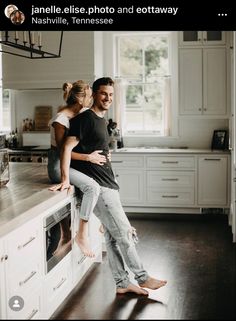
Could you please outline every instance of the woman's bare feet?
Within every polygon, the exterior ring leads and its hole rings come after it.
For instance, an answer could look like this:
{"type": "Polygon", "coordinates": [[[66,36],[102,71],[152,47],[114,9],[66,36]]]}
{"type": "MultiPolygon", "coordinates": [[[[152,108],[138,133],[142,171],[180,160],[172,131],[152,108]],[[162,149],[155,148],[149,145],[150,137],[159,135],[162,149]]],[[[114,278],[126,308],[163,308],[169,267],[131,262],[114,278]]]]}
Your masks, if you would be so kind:
{"type": "Polygon", "coordinates": [[[148,296],[149,292],[143,289],[142,289],[139,287],[131,283],[126,287],[128,288],[117,288],[116,291],[117,294],[134,293],[139,295],[143,295],[148,296]]]}
{"type": "Polygon", "coordinates": [[[89,241],[87,237],[81,237],[77,234],[76,233],[75,240],[76,244],[78,245],[81,251],[85,256],[90,257],[95,257],[95,255],[91,249],[89,243],[89,241]]]}
{"type": "Polygon", "coordinates": [[[167,281],[165,280],[160,280],[149,277],[144,283],[139,284],[140,287],[144,288],[148,288],[154,290],[158,289],[166,285],[167,283],[167,281]]]}

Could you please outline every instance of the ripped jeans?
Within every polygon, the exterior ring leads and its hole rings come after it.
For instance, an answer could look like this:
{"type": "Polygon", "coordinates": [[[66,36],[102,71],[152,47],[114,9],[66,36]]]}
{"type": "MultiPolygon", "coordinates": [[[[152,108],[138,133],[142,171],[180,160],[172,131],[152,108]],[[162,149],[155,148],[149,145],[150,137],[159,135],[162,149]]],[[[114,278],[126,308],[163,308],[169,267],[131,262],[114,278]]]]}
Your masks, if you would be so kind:
{"type": "Polygon", "coordinates": [[[101,188],[98,200],[93,213],[96,215],[103,225],[109,263],[113,277],[116,283],[116,288],[126,288],[130,282],[128,273],[125,269],[124,260],[128,267],[134,274],[136,281],[140,284],[146,281],[149,276],[147,272],[143,267],[135,246],[135,231],[131,226],[129,221],[124,211],[120,200],[119,191],[101,186],[101,188]]]}

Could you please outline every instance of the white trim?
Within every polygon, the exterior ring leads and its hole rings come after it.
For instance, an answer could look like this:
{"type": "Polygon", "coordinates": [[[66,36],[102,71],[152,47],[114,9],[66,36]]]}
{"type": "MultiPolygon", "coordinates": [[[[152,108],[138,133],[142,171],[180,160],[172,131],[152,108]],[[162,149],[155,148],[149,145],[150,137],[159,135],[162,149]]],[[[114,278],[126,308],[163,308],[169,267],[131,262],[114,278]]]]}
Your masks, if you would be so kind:
{"type": "MultiPolygon", "coordinates": [[[[168,138],[173,138],[178,137],[178,32],[171,32],[170,53],[170,68],[172,76],[171,96],[172,100],[172,106],[171,113],[172,117],[171,122],[171,132],[170,136],[161,136],[158,134],[156,135],[150,132],[144,134],[140,133],[136,133],[132,134],[126,133],[124,137],[145,137],[154,136],[159,138],[160,140],[168,138]]],[[[115,36],[122,35],[145,35],[147,32],[145,31],[136,32],[130,31],[122,31],[124,32],[116,31],[112,32],[104,32],[104,36],[103,38],[105,51],[104,52],[104,73],[114,78],[117,78],[115,67],[116,66],[115,61],[115,36]]],[[[108,118],[114,118],[115,113],[113,108],[109,109],[108,118]]],[[[164,34],[169,33],[169,31],[157,32],[164,34]]],[[[148,34],[152,33],[154,34],[158,31],[149,32],[148,30],[148,34]]]]}

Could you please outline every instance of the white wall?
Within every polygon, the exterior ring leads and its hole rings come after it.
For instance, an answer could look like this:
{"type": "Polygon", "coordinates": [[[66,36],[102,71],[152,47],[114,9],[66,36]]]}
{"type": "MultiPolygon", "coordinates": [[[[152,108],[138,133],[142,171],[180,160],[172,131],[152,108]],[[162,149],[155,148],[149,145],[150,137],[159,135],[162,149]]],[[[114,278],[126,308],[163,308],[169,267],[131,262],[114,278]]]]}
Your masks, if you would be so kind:
{"type": "MultiPolygon", "coordinates": [[[[75,81],[79,79],[82,79],[86,81],[94,81],[94,32],[84,31],[78,32],[68,31],[70,32],[64,32],[62,47],[61,58],[33,59],[24,58],[7,54],[3,54],[3,84],[4,88],[20,89],[39,88],[60,88],[65,81],[75,81]]],[[[42,37],[43,49],[48,51],[57,52],[59,44],[59,38],[60,32],[52,31],[42,31],[42,37]]]]}
{"type": "Polygon", "coordinates": [[[214,129],[228,129],[228,120],[226,119],[221,120],[217,119],[212,120],[208,119],[194,119],[194,117],[191,119],[179,119],[178,124],[178,130],[179,134],[177,137],[173,138],[143,137],[124,137],[124,145],[127,147],[142,146],[146,145],[151,146],[164,146],[175,147],[202,148],[204,149],[211,148],[211,141],[214,129]]]}

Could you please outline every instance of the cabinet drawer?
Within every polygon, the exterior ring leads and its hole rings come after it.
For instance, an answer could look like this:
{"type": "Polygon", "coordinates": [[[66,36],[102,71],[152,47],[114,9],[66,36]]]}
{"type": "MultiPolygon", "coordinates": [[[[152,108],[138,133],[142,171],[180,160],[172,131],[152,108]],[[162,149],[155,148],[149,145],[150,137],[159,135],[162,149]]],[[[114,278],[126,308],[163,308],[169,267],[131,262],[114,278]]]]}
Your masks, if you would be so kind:
{"type": "Polygon", "coordinates": [[[144,166],[144,156],[132,156],[114,155],[116,156],[112,156],[112,162],[111,160],[112,167],[122,167],[127,168],[125,167],[137,168],[137,167],[139,168],[144,166]]]}
{"type": "Polygon", "coordinates": [[[40,262],[33,262],[35,261],[28,263],[21,266],[20,266],[9,274],[9,276],[7,280],[9,292],[9,297],[11,297],[17,294],[22,296],[28,293],[28,294],[35,288],[40,284],[41,278],[40,262]]]}
{"type": "Polygon", "coordinates": [[[194,169],[195,167],[195,158],[190,156],[182,157],[184,156],[149,156],[146,158],[146,162],[147,168],[172,169],[194,169]]]}
{"type": "Polygon", "coordinates": [[[24,263],[26,259],[27,260],[31,261],[40,257],[40,249],[42,248],[42,244],[40,241],[39,228],[40,228],[39,224],[34,224],[28,223],[11,233],[7,239],[7,247],[9,267],[11,269],[15,269],[17,262],[22,262],[22,258],[24,258],[24,263]]]}
{"type": "Polygon", "coordinates": [[[43,297],[44,301],[44,306],[49,315],[54,312],[54,310],[58,307],[68,294],[71,290],[72,286],[71,260],[71,255],[70,254],[65,258],[45,277],[43,289],[44,289],[44,293],[43,297]]]}
{"type": "Polygon", "coordinates": [[[185,187],[194,188],[194,177],[195,173],[193,172],[184,171],[180,172],[174,171],[147,171],[147,186],[150,187],[177,187],[175,188],[181,187],[185,187]]]}
{"type": "Polygon", "coordinates": [[[155,188],[148,188],[147,195],[147,199],[149,203],[154,205],[160,206],[158,205],[172,206],[176,205],[176,206],[180,205],[184,206],[185,205],[194,205],[194,189],[182,189],[178,188],[176,191],[174,188],[159,189],[155,188]]]}

